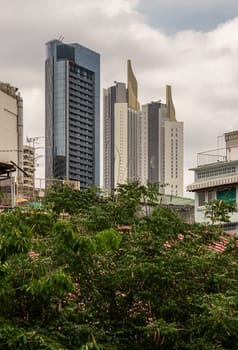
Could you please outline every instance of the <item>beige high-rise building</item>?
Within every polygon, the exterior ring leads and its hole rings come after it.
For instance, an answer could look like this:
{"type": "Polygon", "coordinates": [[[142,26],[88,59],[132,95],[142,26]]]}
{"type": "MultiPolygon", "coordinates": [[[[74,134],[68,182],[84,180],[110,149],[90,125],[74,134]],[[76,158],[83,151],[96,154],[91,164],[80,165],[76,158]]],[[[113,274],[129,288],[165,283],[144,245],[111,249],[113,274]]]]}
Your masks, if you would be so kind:
{"type": "Polygon", "coordinates": [[[104,152],[103,171],[104,169],[103,184],[103,188],[107,193],[111,193],[114,188],[116,188],[117,184],[125,183],[129,180],[134,180],[137,176],[137,130],[138,118],[140,107],[137,96],[137,82],[133,72],[130,60],[128,60],[127,67],[127,88],[125,83],[119,82],[115,82],[115,85],[107,89],[104,89],[103,95],[104,101],[103,105],[104,127],[103,146],[104,152]]]}
{"type": "Polygon", "coordinates": [[[158,182],[162,185],[165,185],[164,189],[164,193],[183,197],[183,123],[176,120],[174,107],[172,99],[171,90],[171,86],[166,86],[166,103],[162,103],[161,101],[153,102],[142,106],[142,110],[140,116],[139,151],[140,153],[138,157],[138,176],[140,179],[142,184],[146,185],[147,182],[158,182]]]}
{"type": "Polygon", "coordinates": [[[172,99],[171,87],[166,85],[166,103],[160,103],[162,101],[152,102],[143,106],[141,111],[137,95],[137,82],[131,67],[131,62],[128,60],[128,69],[127,73],[128,79],[127,88],[125,83],[115,82],[114,86],[104,90],[104,109],[103,113],[104,117],[104,181],[103,186],[105,191],[110,194],[117,184],[127,183],[129,181],[139,180],[144,186],[149,182],[158,182],[164,186],[164,193],[172,195],[183,196],[183,123],[176,120],[175,111],[172,99]]]}

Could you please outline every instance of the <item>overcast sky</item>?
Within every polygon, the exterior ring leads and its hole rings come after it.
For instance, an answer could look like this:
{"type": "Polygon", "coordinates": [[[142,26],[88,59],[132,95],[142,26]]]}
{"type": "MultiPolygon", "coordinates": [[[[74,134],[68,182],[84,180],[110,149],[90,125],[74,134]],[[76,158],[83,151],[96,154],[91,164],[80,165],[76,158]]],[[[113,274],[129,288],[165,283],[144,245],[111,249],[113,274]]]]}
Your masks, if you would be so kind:
{"type": "Polygon", "coordinates": [[[44,135],[44,76],[45,42],[63,36],[65,43],[77,42],[94,50],[101,54],[101,89],[113,85],[113,81],[126,81],[126,61],[131,58],[133,67],[138,83],[139,99],[141,104],[160,99],[165,100],[165,84],[171,84],[177,120],[184,122],[185,150],[185,185],[193,181],[193,173],[187,169],[195,166],[198,152],[216,148],[217,138],[225,132],[238,130],[238,0],[56,0],[14,0],[10,1],[0,0],[0,80],[18,87],[24,99],[24,120],[25,136],[31,137],[44,135]]]}

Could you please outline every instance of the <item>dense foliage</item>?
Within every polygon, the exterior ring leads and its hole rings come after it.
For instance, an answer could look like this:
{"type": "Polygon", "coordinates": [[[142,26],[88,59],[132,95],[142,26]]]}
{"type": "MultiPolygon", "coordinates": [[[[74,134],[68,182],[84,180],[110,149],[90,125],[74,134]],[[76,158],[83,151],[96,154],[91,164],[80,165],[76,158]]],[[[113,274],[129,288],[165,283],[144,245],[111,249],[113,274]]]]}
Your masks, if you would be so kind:
{"type": "Polygon", "coordinates": [[[235,236],[228,239],[228,243],[223,252],[218,253],[213,249],[216,242],[222,240],[222,232],[213,226],[193,225],[185,225],[171,209],[155,205],[157,187],[149,197],[145,190],[135,183],[120,187],[117,193],[107,198],[103,197],[98,189],[89,189],[82,195],[68,188],[51,189],[45,202],[50,210],[16,210],[0,214],[0,349],[8,350],[35,349],[53,350],[100,349],[108,350],[169,349],[199,350],[238,349],[237,329],[238,325],[238,285],[237,242],[235,236]],[[143,197],[143,205],[148,203],[154,207],[152,215],[147,217],[139,208],[143,197]],[[132,230],[121,232],[117,227],[122,224],[132,225],[132,230]],[[62,211],[69,213],[67,220],[61,215],[62,211]]]}
{"type": "Polygon", "coordinates": [[[210,220],[212,224],[223,223],[229,222],[230,220],[230,216],[235,212],[237,212],[237,205],[228,201],[220,200],[216,199],[211,201],[205,205],[205,217],[210,220]]]}

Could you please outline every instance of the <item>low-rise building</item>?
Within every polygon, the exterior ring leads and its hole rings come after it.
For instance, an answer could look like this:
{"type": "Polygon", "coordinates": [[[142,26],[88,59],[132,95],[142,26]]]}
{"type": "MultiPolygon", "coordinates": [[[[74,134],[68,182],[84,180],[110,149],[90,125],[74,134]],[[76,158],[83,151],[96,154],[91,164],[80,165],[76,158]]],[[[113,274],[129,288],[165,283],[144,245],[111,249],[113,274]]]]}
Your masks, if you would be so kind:
{"type": "Polygon", "coordinates": [[[23,101],[17,88],[7,83],[0,82],[0,158],[1,168],[3,172],[3,176],[0,176],[0,191],[3,195],[0,201],[0,205],[7,206],[13,206],[15,201],[15,187],[19,185],[21,186],[23,182],[23,175],[22,171],[23,163],[23,101]],[[6,169],[10,169],[10,171],[5,171],[6,169]]]}
{"type": "MultiPolygon", "coordinates": [[[[19,167],[22,168],[23,162],[23,101],[17,88],[14,87],[9,84],[0,82],[0,126],[1,124],[0,133],[0,162],[8,163],[13,162],[19,167]]],[[[19,173],[18,176],[22,176],[19,173]]]]}
{"type": "MultiPolygon", "coordinates": [[[[220,148],[204,152],[198,154],[198,162],[197,167],[190,169],[194,171],[194,182],[187,186],[187,190],[195,193],[195,221],[200,223],[208,221],[205,215],[205,204],[215,199],[228,201],[234,204],[238,204],[238,130],[224,134],[225,146],[224,148],[220,148]]],[[[233,213],[230,218],[230,223],[224,225],[225,230],[238,232],[238,213],[233,213]]]]}

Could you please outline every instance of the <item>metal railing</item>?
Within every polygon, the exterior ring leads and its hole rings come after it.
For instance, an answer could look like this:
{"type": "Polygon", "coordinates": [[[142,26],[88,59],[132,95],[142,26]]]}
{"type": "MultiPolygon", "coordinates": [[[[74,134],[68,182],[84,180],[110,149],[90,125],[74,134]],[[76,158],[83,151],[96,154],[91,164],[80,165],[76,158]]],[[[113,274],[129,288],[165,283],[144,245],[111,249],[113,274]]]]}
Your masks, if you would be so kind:
{"type": "Polygon", "coordinates": [[[219,148],[221,149],[216,149],[210,150],[203,152],[198,153],[197,156],[197,166],[199,166],[214,163],[219,162],[223,162],[227,161],[226,148],[219,148]]]}

